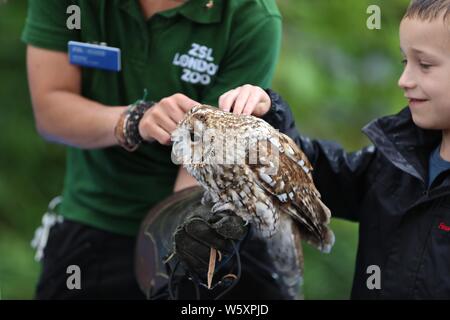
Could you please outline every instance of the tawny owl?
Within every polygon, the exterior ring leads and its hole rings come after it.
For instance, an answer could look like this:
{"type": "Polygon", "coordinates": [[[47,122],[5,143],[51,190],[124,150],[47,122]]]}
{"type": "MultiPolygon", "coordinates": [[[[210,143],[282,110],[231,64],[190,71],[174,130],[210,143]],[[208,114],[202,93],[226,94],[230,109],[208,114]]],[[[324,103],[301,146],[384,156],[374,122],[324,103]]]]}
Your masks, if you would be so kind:
{"type": "MultiPolygon", "coordinates": [[[[311,172],[313,168],[304,154],[290,138],[276,130],[265,121],[253,116],[237,115],[204,105],[200,105],[193,108],[180,123],[172,135],[172,160],[179,164],[183,164],[186,169],[205,189],[203,200],[212,202],[214,211],[229,209],[256,227],[261,238],[277,240],[277,245],[273,249],[273,255],[280,255],[280,248],[294,246],[297,251],[297,265],[302,268],[302,258],[300,238],[305,240],[323,252],[329,252],[334,242],[334,235],[328,226],[330,219],[330,210],[322,203],[320,194],[314,185],[311,172]]],[[[284,257],[280,257],[280,269],[282,267],[284,257]]]]}

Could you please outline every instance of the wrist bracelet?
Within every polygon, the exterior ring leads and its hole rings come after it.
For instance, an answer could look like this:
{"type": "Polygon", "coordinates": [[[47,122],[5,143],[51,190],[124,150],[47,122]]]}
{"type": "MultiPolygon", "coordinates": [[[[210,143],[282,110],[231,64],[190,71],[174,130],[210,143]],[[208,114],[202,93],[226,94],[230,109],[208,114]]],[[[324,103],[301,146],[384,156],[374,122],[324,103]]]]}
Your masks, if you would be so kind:
{"type": "Polygon", "coordinates": [[[135,151],[143,141],[143,139],[139,132],[139,123],[146,111],[150,108],[156,103],[152,102],[147,102],[143,100],[140,100],[135,103],[129,106],[127,110],[123,112],[119,119],[115,128],[115,135],[119,145],[125,149],[130,152],[135,151]]]}

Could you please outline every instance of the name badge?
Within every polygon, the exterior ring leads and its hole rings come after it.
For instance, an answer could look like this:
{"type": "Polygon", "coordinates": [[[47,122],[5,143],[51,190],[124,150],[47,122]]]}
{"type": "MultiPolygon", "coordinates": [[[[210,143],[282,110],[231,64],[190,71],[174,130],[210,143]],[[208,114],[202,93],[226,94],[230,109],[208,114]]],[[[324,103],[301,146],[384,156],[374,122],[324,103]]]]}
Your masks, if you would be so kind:
{"type": "Polygon", "coordinates": [[[83,42],[69,41],[68,46],[69,58],[70,64],[86,67],[118,72],[121,71],[121,50],[117,48],[100,45],[84,43],[83,42]]]}

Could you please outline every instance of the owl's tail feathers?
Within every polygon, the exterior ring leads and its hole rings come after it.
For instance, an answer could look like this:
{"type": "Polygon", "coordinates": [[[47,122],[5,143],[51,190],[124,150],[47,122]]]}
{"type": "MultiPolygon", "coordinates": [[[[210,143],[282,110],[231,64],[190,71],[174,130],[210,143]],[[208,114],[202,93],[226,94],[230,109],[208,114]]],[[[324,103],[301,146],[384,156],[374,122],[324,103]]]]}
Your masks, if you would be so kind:
{"type": "Polygon", "coordinates": [[[332,230],[327,226],[325,226],[324,229],[324,239],[321,243],[321,245],[317,247],[318,249],[319,250],[324,253],[330,253],[333,246],[335,242],[335,236],[332,230]]]}
{"type": "Polygon", "coordinates": [[[316,248],[323,253],[330,253],[335,241],[335,236],[333,232],[327,225],[323,225],[319,226],[317,232],[312,232],[303,224],[299,223],[298,226],[301,236],[302,240],[306,241],[309,244],[316,248]]]}
{"type": "Polygon", "coordinates": [[[319,208],[318,210],[323,212],[322,215],[326,217],[322,224],[320,226],[320,235],[321,245],[317,247],[318,249],[324,253],[330,253],[333,246],[335,242],[335,236],[333,232],[329,227],[330,220],[331,216],[331,213],[328,207],[319,199],[316,200],[319,204],[319,208]]]}
{"type": "Polygon", "coordinates": [[[331,215],[330,211],[323,203],[320,199],[316,198],[311,205],[301,205],[297,214],[293,216],[295,220],[299,222],[298,226],[301,233],[301,237],[308,243],[324,253],[330,253],[335,241],[335,237],[333,231],[329,228],[329,224],[331,215]]]}

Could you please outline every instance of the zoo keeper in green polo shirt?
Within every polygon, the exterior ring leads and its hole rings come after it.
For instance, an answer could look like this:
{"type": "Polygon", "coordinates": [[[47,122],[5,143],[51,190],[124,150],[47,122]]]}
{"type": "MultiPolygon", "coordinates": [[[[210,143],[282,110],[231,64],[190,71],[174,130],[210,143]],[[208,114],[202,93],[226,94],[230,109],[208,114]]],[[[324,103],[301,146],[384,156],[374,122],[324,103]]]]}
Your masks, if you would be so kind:
{"type": "MultiPolygon", "coordinates": [[[[142,218],[160,200],[191,183],[185,172],[171,162],[170,134],[186,112],[199,103],[217,105],[220,94],[245,83],[266,87],[270,86],[279,52],[281,37],[281,17],[274,0],[29,0],[28,15],[22,37],[27,46],[27,62],[30,91],[37,130],[44,139],[65,145],[67,149],[66,172],[61,202],[54,210],[64,218],[47,219],[44,228],[51,226],[47,243],[43,240],[38,248],[43,254],[43,267],[36,293],[36,298],[144,298],[137,285],[133,270],[133,259],[135,239],[142,218]],[[68,46],[69,41],[120,49],[120,67],[113,71],[69,61],[68,46]],[[68,268],[71,264],[81,269],[81,291],[68,287],[68,268]],[[155,104],[145,103],[142,99],[144,88],[148,90],[147,100],[155,104]]],[[[258,109],[252,112],[258,116],[258,109]]]]}

